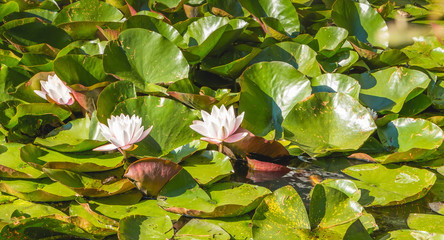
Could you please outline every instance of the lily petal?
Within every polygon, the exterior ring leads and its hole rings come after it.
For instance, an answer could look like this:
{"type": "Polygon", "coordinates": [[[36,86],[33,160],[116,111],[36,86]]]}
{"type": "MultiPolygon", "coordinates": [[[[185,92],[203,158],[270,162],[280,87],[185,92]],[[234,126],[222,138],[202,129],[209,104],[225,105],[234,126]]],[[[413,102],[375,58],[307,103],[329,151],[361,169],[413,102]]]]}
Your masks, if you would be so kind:
{"type": "Polygon", "coordinates": [[[94,148],[93,151],[110,151],[118,148],[113,144],[108,144],[98,147],[94,148]]]}
{"type": "Polygon", "coordinates": [[[244,131],[237,131],[237,132],[226,139],[223,141],[229,143],[233,143],[241,140],[246,137],[249,133],[250,132],[244,129],[241,129],[244,131]]]}

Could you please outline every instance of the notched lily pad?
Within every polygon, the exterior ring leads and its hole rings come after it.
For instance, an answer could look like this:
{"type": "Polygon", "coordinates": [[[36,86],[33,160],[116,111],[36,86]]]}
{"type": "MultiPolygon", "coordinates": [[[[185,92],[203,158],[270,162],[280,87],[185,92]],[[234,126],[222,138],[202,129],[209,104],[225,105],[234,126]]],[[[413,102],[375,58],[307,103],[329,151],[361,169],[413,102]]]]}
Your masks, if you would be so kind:
{"type": "Polygon", "coordinates": [[[26,145],[16,143],[7,143],[0,146],[0,158],[2,159],[0,163],[0,177],[9,178],[40,178],[45,177],[45,174],[39,170],[32,167],[25,162],[21,160],[20,155],[20,148],[26,145]]]}

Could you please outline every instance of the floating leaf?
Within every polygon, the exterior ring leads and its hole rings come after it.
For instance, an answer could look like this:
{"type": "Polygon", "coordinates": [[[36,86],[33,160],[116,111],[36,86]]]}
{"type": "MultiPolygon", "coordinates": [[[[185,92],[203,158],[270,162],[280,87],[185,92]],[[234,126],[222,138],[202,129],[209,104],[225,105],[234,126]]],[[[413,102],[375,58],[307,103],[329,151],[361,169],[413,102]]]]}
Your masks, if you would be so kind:
{"type": "Polygon", "coordinates": [[[338,27],[323,27],[319,29],[319,30],[316,34],[315,38],[314,38],[317,42],[317,47],[320,53],[327,57],[332,57],[341,47],[348,35],[348,31],[346,29],[338,27]]]}
{"type": "Polygon", "coordinates": [[[11,178],[39,178],[46,177],[44,173],[30,166],[24,162],[20,158],[20,148],[24,146],[23,144],[13,143],[8,143],[0,146],[0,157],[2,160],[0,164],[0,177],[11,178]]]}
{"type": "Polygon", "coordinates": [[[131,179],[135,181],[136,186],[144,193],[151,196],[156,196],[166,183],[172,178],[180,171],[183,170],[181,166],[177,164],[167,160],[156,158],[143,158],[131,164],[127,169],[124,176],[131,179]]]}
{"type": "Polygon", "coordinates": [[[239,105],[239,112],[246,112],[242,126],[257,135],[263,136],[276,129],[277,138],[280,138],[282,131],[281,125],[283,120],[297,103],[309,96],[311,92],[310,81],[301,73],[295,69],[289,64],[281,62],[261,62],[253,65],[245,70],[239,79],[241,87],[241,91],[239,105]]]}
{"type": "Polygon", "coordinates": [[[62,184],[70,188],[80,195],[90,197],[104,197],[114,195],[128,191],[135,187],[129,179],[121,179],[111,183],[107,183],[102,179],[93,178],[85,174],[64,170],[55,169],[43,168],[43,172],[44,172],[52,179],[58,183],[62,184]]]}
{"type": "Polygon", "coordinates": [[[242,215],[256,208],[264,196],[270,193],[268,189],[261,187],[247,184],[228,182],[213,184],[206,192],[200,188],[190,174],[183,169],[172,179],[166,184],[159,194],[158,198],[158,205],[168,211],[198,217],[214,218],[215,217],[232,217],[242,215]]]}
{"type": "Polygon", "coordinates": [[[435,182],[436,178],[435,174],[427,170],[405,166],[370,164],[364,164],[360,165],[352,166],[343,170],[344,173],[361,181],[353,180],[353,182],[362,190],[361,199],[358,201],[365,206],[388,206],[401,204],[413,201],[422,198],[429,190],[435,182]],[[379,177],[384,175],[384,178],[379,177]]]}
{"type": "Polygon", "coordinates": [[[238,217],[232,218],[222,218],[204,219],[200,219],[200,221],[214,224],[220,227],[224,230],[231,235],[232,238],[242,240],[252,239],[253,237],[251,227],[251,218],[247,215],[243,215],[238,217]]]}
{"type": "Polygon", "coordinates": [[[29,144],[21,148],[20,153],[22,160],[37,169],[42,170],[42,168],[63,169],[80,172],[89,172],[110,170],[121,166],[123,158],[120,153],[110,154],[105,155],[100,152],[67,153],[62,153],[29,144]]]}
{"type": "Polygon", "coordinates": [[[383,18],[379,14],[369,3],[363,2],[355,2],[351,0],[340,0],[335,2],[332,8],[332,18],[337,26],[347,29],[350,35],[356,36],[361,42],[370,43],[375,46],[383,48],[388,47],[388,36],[389,38],[388,28],[383,18]]]}
{"type": "Polygon", "coordinates": [[[57,58],[54,62],[54,71],[58,77],[69,85],[76,84],[81,84],[85,86],[91,86],[95,84],[106,80],[107,76],[104,71],[101,57],[89,56],[77,54],[68,54],[57,58]]]}
{"type": "Polygon", "coordinates": [[[227,240],[231,239],[230,235],[220,227],[214,224],[206,222],[196,219],[192,219],[175,234],[174,239],[180,240],[184,240],[213,239],[227,240]]]}
{"type": "Polygon", "coordinates": [[[440,234],[430,233],[424,231],[412,230],[398,230],[394,231],[390,231],[385,235],[380,238],[382,240],[397,240],[395,239],[412,240],[424,239],[431,240],[439,240],[444,238],[444,234],[440,234]]]}
{"type": "Polygon", "coordinates": [[[348,95],[341,93],[324,93],[320,92],[312,95],[296,105],[289,114],[283,123],[284,133],[286,139],[293,141],[303,150],[313,156],[324,154],[330,151],[335,151],[354,150],[358,149],[376,128],[375,124],[369,111],[364,107],[355,99],[348,95]]]}
{"type": "Polygon", "coordinates": [[[365,73],[358,75],[352,75],[352,77],[356,78],[361,86],[360,99],[363,103],[376,111],[389,111],[397,113],[402,109],[404,102],[416,96],[424,90],[428,86],[430,79],[427,75],[420,71],[401,67],[393,67],[370,73],[365,73]]]}
{"type": "Polygon", "coordinates": [[[140,239],[169,239],[173,237],[174,231],[171,220],[167,215],[162,217],[158,216],[157,217],[137,215],[133,215],[123,218],[119,223],[119,228],[118,235],[119,239],[125,240],[140,239]]]}
{"type": "Polygon", "coordinates": [[[49,202],[68,201],[74,199],[76,193],[70,189],[64,186],[58,182],[54,182],[47,178],[39,180],[0,180],[0,191],[4,192],[11,195],[16,196],[24,200],[32,201],[37,202],[49,202]]]}
{"type": "Polygon", "coordinates": [[[413,213],[415,214],[410,214],[407,220],[407,223],[410,229],[417,230],[426,231],[426,232],[442,234],[444,235],[444,231],[441,226],[444,226],[444,216],[440,215],[428,214],[417,214],[413,213]]]}
{"type": "Polygon", "coordinates": [[[298,70],[302,73],[310,77],[314,77],[321,74],[319,66],[316,60],[316,52],[306,45],[293,42],[282,42],[270,46],[266,48],[255,57],[250,63],[250,65],[260,62],[280,61],[288,63],[298,70]]]}
{"type": "Polygon", "coordinates": [[[312,91],[313,93],[322,92],[339,92],[347,94],[351,96],[356,99],[359,99],[359,92],[361,87],[358,82],[354,79],[346,75],[335,73],[329,73],[321,75],[316,77],[311,80],[312,91]]]}
{"type": "Polygon", "coordinates": [[[442,144],[444,137],[442,129],[430,122],[423,119],[403,118],[399,118],[392,121],[385,126],[378,129],[378,134],[382,142],[388,147],[395,148],[400,152],[408,151],[415,148],[422,149],[429,149],[429,150],[437,148],[442,144]]]}
{"type": "Polygon", "coordinates": [[[109,42],[105,50],[103,61],[105,72],[112,74],[124,80],[129,80],[142,90],[148,90],[150,83],[164,83],[173,82],[188,77],[189,66],[182,53],[177,46],[157,33],[142,29],[136,28],[134,29],[128,29],[122,32],[119,36],[119,40],[109,42]]]}
{"type": "Polygon", "coordinates": [[[97,102],[97,117],[99,121],[103,123],[107,123],[107,119],[110,118],[117,104],[127,99],[136,97],[135,85],[131,82],[127,81],[118,81],[109,85],[100,93],[99,98],[97,102]]]}
{"type": "Polygon", "coordinates": [[[181,164],[186,171],[190,173],[193,177],[200,185],[204,185],[208,186],[216,182],[225,177],[229,176],[234,173],[231,163],[230,158],[221,153],[214,151],[202,151],[201,153],[195,154],[185,159],[181,164]]]}

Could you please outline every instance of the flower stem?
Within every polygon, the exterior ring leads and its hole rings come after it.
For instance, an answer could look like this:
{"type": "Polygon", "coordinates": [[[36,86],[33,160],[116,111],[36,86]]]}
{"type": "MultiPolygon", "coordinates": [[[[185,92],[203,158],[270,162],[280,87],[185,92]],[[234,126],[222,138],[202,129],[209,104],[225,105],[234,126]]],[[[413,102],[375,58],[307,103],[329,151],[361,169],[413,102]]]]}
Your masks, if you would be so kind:
{"type": "Polygon", "coordinates": [[[221,153],[223,153],[223,142],[221,142],[218,147],[218,151],[221,153]]]}

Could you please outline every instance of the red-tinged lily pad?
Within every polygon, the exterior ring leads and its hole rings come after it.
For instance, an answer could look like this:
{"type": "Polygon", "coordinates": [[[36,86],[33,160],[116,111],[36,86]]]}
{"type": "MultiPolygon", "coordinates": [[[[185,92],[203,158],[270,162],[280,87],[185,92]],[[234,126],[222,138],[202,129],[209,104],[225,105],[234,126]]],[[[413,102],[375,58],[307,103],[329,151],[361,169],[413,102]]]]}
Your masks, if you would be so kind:
{"type": "Polygon", "coordinates": [[[268,195],[270,191],[263,187],[243,183],[227,182],[213,184],[212,186],[205,191],[199,187],[197,183],[188,172],[182,170],[172,179],[166,184],[159,194],[157,199],[159,205],[166,210],[171,212],[188,215],[196,217],[212,218],[219,217],[233,217],[242,215],[256,208],[264,196],[268,195]]]}
{"type": "Polygon", "coordinates": [[[128,179],[122,179],[109,183],[107,183],[105,179],[93,178],[85,174],[73,172],[65,170],[43,168],[42,170],[52,179],[58,183],[62,184],[71,189],[80,195],[90,197],[105,197],[114,195],[128,191],[135,187],[133,183],[128,179]]]}
{"type": "Polygon", "coordinates": [[[143,158],[131,164],[126,171],[124,176],[131,179],[135,181],[136,186],[144,193],[151,196],[156,196],[166,183],[178,173],[182,170],[182,166],[168,160],[157,158],[143,158]]]}
{"type": "Polygon", "coordinates": [[[259,161],[251,158],[247,156],[247,160],[249,168],[253,170],[261,171],[280,172],[286,173],[290,171],[290,169],[285,166],[269,162],[259,161]]]}
{"type": "Polygon", "coordinates": [[[189,93],[185,93],[170,91],[172,92],[167,92],[168,94],[183,103],[195,109],[202,110],[209,112],[211,111],[211,107],[217,103],[218,101],[213,97],[205,95],[195,94],[189,93]]]}
{"type": "Polygon", "coordinates": [[[252,153],[264,156],[270,158],[277,158],[282,157],[289,156],[289,152],[282,144],[277,141],[271,140],[267,140],[262,137],[256,136],[250,133],[247,137],[237,142],[233,143],[227,143],[224,148],[224,152],[229,156],[233,158],[237,156],[243,157],[243,158],[252,153]]]}

